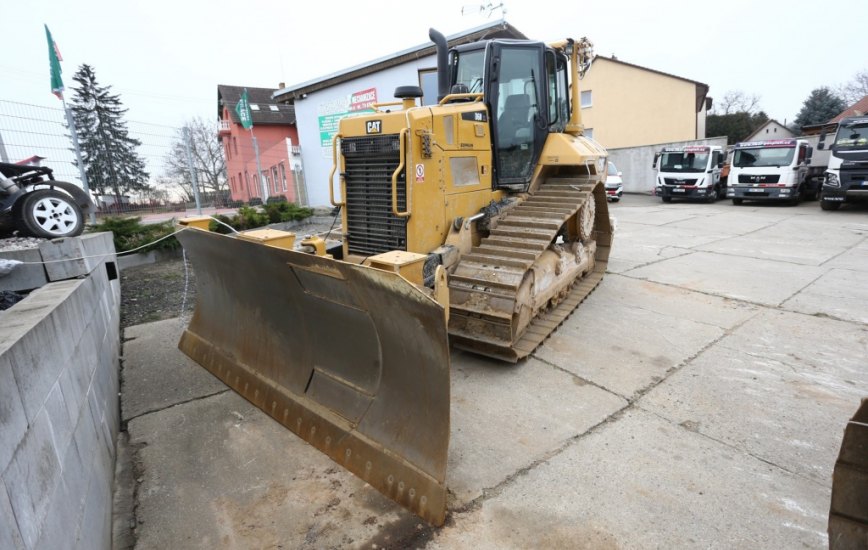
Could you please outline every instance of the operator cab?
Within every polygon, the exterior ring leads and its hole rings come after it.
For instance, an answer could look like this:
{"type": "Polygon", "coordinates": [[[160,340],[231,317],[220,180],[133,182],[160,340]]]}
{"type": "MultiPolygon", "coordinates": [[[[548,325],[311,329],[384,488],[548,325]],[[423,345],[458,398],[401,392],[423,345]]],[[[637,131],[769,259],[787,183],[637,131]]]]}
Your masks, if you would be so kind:
{"type": "Polygon", "coordinates": [[[544,43],[520,40],[490,40],[457,47],[450,51],[448,75],[451,93],[481,93],[492,119],[490,123],[495,170],[494,187],[525,191],[529,184],[549,132],[562,132],[569,119],[568,60],[564,54],[547,47],[544,43]]]}

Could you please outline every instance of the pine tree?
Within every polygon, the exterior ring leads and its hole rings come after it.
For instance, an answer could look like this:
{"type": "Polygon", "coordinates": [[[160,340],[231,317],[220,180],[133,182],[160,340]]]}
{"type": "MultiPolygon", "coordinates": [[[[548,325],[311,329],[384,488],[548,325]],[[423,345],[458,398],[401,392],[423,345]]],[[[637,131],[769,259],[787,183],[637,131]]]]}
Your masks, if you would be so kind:
{"type": "Polygon", "coordinates": [[[822,87],[813,90],[805,101],[795,120],[795,124],[799,127],[824,123],[837,115],[847,107],[843,99],[836,95],[827,87],[822,87]]]}
{"type": "Polygon", "coordinates": [[[136,150],[142,143],[138,140],[130,137],[124,117],[127,110],[123,108],[119,96],[111,93],[111,86],[99,86],[92,67],[84,63],[73,76],[75,96],[71,100],[73,117],[79,136],[83,160],[90,187],[98,194],[105,195],[109,192],[115,195],[117,203],[121,203],[121,197],[129,191],[149,190],[149,175],[145,169],[145,163],[136,150]]]}

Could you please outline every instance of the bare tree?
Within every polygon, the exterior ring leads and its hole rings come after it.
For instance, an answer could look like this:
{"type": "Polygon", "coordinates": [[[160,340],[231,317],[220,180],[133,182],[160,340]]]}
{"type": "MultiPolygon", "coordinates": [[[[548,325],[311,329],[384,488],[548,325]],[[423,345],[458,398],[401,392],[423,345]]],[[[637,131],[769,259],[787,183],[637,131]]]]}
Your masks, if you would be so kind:
{"type": "Polygon", "coordinates": [[[837,95],[844,99],[848,106],[853,104],[862,99],[863,97],[868,96],[868,68],[856,73],[850,81],[841,85],[836,88],[837,95]]]}
{"type": "Polygon", "coordinates": [[[712,109],[713,114],[720,115],[729,115],[742,112],[754,115],[760,111],[759,103],[761,98],[754,94],[748,94],[739,90],[731,90],[726,92],[722,98],[715,100],[712,109]]]}
{"type": "Polygon", "coordinates": [[[196,116],[176,131],[176,136],[165,159],[165,177],[159,180],[160,184],[169,187],[175,187],[189,201],[193,199],[192,178],[189,169],[186,144],[188,132],[191,139],[190,149],[201,192],[211,194],[215,197],[225,196],[228,192],[225,160],[222,147],[218,138],[216,123],[209,123],[196,116]]]}

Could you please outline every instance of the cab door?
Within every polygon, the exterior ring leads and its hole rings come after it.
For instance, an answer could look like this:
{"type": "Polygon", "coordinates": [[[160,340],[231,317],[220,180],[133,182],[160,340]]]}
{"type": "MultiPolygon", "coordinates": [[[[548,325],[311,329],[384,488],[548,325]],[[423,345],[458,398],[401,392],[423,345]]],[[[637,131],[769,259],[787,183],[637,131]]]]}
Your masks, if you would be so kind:
{"type": "Polygon", "coordinates": [[[492,130],[495,164],[495,187],[523,187],[529,184],[543,147],[548,128],[548,110],[546,106],[546,77],[544,61],[544,44],[532,42],[513,43],[503,42],[493,42],[488,69],[488,93],[486,97],[492,118],[492,130]]]}

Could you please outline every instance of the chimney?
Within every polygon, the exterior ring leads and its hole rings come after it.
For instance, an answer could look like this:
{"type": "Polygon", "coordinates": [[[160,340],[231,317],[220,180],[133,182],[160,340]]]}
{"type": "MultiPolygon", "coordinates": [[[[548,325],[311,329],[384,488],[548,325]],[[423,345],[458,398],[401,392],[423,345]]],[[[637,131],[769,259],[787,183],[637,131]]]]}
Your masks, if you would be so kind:
{"type": "Polygon", "coordinates": [[[283,89],[287,86],[286,85],[284,82],[280,82],[278,85],[278,90],[283,89]]]}

